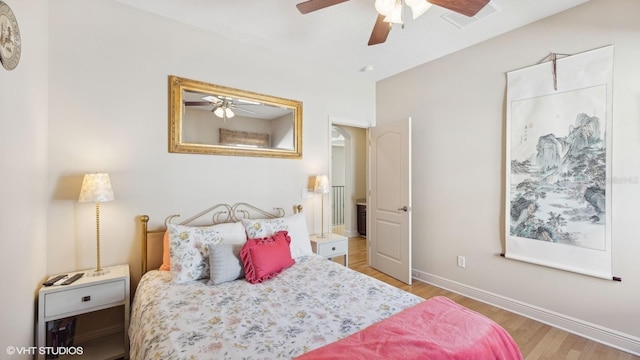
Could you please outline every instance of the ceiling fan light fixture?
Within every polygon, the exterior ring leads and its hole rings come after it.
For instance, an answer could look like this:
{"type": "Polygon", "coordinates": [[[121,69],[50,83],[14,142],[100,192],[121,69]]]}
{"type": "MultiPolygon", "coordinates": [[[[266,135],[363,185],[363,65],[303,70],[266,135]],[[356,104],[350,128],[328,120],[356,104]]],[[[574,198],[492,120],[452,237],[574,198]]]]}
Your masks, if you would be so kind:
{"type": "Polygon", "coordinates": [[[217,107],[213,112],[215,113],[213,114],[220,118],[223,118],[225,114],[223,113],[225,112],[223,108],[221,107],[217,107]]]}
{"type": "Polygon", "coordinates": [[[413,15],[413,19],[415,20],[416,19],[425,13],[432,5],[433,4],[431,4],[425,0],[405,0],[406,4],[411,8],[413,15]]]}
{"type": "Polygon", "coordinates": [[[385,17],[384,21],[386,22],[398,24],[403,24],[402,14],[403,10],[403,7],[402,2],[396,2],[396,3],[392,12],[385,17]]]}
{"type": "Polygon", "coordinates": [[[226,118],[231,118],[235,116],[234,112],[229,108],[225,108],[224,113],[225,111],[226,118]]]}
{"type": "Polygon", "coordinates": [[[375,3],[375,7],[377,12],[382,15],[387,16],[388,16],[392,13],[394,9],[396,4],[396,0],[376,0],[375,3]]]}

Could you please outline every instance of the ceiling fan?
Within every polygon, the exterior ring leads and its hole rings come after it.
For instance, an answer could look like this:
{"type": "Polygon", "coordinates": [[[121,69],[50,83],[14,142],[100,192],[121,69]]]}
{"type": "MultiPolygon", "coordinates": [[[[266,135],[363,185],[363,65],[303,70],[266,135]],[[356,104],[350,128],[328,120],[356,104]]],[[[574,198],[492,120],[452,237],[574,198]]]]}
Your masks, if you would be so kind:
{"type": "MultiPolygon", "coordinates": [[[[402,24],[402,13],[404,3],[411,8],[414,20],[424,13],[433,4],[467,16],[471,17],[478,13],[491,0],[375,0],[375,7],[379,14],[376,21],[368,43],[369,46],[379,44],[385,42],[390,31],[393,23],[402,24]]],[[[296,5],[301,14],[305,14],[345,2],[350,0],[309,0],[296,5]]]]}
{"type": "Polygon", "coordinates": [[[215,96],[209,95],[201,98],[205,101],[184,101],[184,106],[212,106],[211,112],[216,116],[223,119],[226,123],[226,119],[234,118],[235,114],[234,110],[245,112],[249,114],[255,115],[256,113],[236,106],[241,105],[260,105],[260,103],[252,102],[240,99],[236,99],[240,104],[235,103],[233,98],[222,96],[215,96]]]}

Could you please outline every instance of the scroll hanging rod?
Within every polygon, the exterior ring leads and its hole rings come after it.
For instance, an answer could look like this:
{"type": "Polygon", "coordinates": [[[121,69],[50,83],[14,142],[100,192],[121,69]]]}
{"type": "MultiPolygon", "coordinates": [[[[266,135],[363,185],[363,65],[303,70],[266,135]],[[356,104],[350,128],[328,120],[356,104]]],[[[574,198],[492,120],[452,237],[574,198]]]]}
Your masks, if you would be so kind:
{"type": "MultiPolygon", "coordinates": [[[[617,276],[612,276],[611,280],[614,281],[618,282],[622,282],[622,278],[617,276]]],[[[498,255],[503,258],[507,258],[505,253],[503,252],[498,255]]]]}
{"type": "Polygon", "coordinates": [[[548,60],[552,61],[553,75],[553,82],[554,90],[558,91],[557,90],[557,60],[559,55],[561,58],[570,56],[573,54],[552,53],[554,52],[552,52],[544,58],[537,63],[540,64],[548,60]]]}

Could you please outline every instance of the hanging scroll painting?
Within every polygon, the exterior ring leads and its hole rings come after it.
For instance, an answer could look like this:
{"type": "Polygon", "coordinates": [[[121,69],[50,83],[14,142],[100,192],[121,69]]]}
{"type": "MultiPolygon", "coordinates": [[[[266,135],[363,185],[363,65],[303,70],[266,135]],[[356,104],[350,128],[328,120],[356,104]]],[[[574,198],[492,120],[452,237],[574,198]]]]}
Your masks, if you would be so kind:
{"type": "Polygon", "coordinates": [[[579,54],[565,57],[508,73],[507,105],[506,222],[506,257],[584,274],[611,279],[611,182],[611,149],[613,45],[579,54]]]}

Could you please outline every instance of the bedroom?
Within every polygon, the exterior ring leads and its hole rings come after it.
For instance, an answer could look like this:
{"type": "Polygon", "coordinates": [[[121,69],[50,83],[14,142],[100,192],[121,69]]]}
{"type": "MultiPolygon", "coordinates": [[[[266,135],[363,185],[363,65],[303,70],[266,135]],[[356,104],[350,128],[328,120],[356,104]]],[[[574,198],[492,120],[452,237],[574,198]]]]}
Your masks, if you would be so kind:
{"type": "MultiPolygon", "coordinates": [[[[233,202],[244,198],[266,206],[300,203],[300,191],[308,176],[328,168],[325,138],[310,135],[329,131],[325,121],[332,115],[353,120],[349,125],[366,126],[371,122],[414,116],[414,134],[421,140],[414,148],[414,184],[430,184],[414,187],[414,228],[414,268],[447,286],[551,321],[637,352],[640,345],[639,313],[640,289],[638,254],[640,249],[635,229],[640,192],[637,182],[614,184],[614,272],[624,280],[616,283],[503,259],[495,255],[502,251],[503,158],[505,72],[534,63],[550,51],[574,53],[610,44],[616,44],[614,79],[614,177],[635,179],[639,173],[640,130],[637,86],[640,30],[633,17],[640,9],[636,0],[593,0],[575,8],[375,84],[354,75],[318,71],[309,74],[305,65],[283,59],[280,54],[265,53],[260,62],[252,61],[253,51],[235,42],[216,37],[216,44],[244,56],[230,60],[199,46],[217,36],[109,1],[68,1],[10,2],[15,13],[19,14],[24,47],[20,66],[12,72],[2,72],[2,117],[10,131],[3,131],[2,166],[7,175],[3,189],[2,224],[3,253],[3,281],[12,286],[16,296],[0,299],[5,321],[0,338],[14,344],[32,344],[34,293],[45,274],[95,266],[93,210],[74,201],[84,172],[109,171],[117,199],[102,208],[103,263],[131,263],[133,279],[139,276],[134,217],[145,212],[158,220],[173,212],[192,213],[214,202],[233,202]],[[170,73],[301,100],[305,103],[304,161],[180,155],[166,153],[166,78],[170,73]],[[255,176],[288,171],[291,180],[271,185],[255,181],[255,176]],[[460,253],[467,257],[467,269],[459,270],[454,260],[460,253]],[[469,187],[468,173],[474,174],[474,188],[469,187]],[[462,148],[449,141],[456,136],[462,148]],[[396,108],[400,95],[405,106],[396,108]],[[452,100],[466,101],[464,108],[452,100]]],[[[317,204],[301,202],[311,212],[317,204]]],[[[319,220],[308,222],[318,230],[319,220]]]]}

